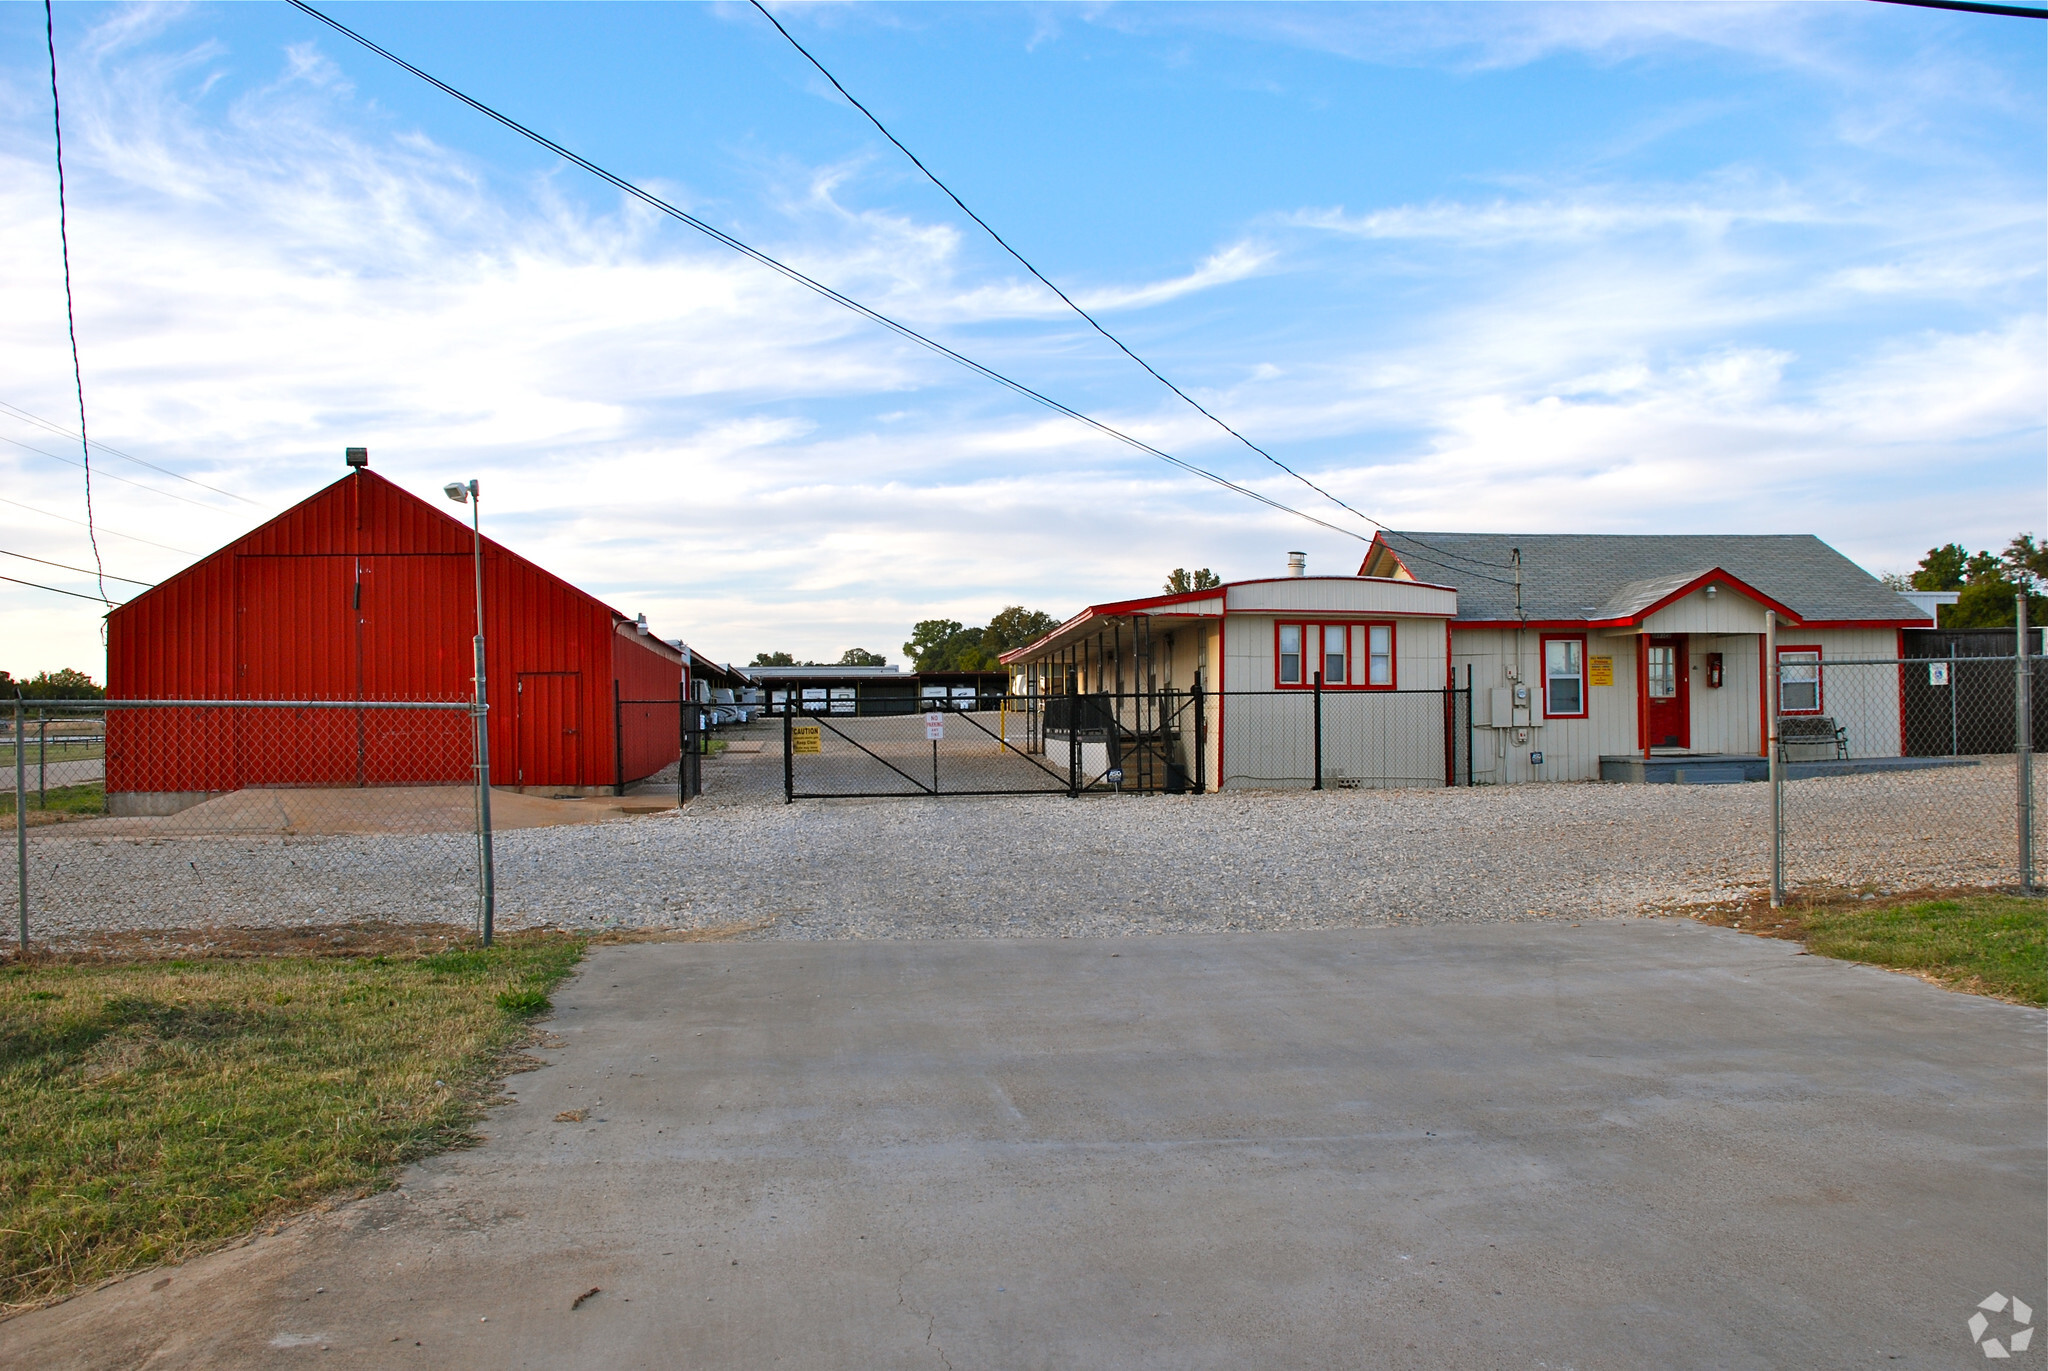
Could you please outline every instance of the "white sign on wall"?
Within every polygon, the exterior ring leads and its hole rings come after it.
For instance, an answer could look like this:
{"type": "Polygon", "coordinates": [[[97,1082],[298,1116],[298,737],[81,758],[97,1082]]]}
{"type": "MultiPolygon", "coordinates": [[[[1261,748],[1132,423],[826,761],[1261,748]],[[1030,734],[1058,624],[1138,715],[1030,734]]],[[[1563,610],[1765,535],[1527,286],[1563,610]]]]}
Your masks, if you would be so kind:
{"type": "Polygon", "coordinates": [[[924,715],[926,735],[928,740],[936,742],[942,740],[944,736],[944,713],[932,712],[924,715]]]}

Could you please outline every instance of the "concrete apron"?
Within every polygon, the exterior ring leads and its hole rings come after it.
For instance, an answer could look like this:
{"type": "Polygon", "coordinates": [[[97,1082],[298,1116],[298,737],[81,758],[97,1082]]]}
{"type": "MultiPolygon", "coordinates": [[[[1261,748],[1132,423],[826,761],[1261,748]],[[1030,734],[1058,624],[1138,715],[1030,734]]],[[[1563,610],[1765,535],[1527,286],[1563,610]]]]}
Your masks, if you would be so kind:
{"type": "Polygon", "coordinates": [[[1994,1289],[2044,1309],[2044,1015],[1680,921],[1072,940],[634,945],[601,949],[560,996],[549,1068],[511,1078],[520,1100],[489,1115],[487,1144],[408,1169],[401,1189],[296,1223],[283,1233],[0,1324],[0,1364],[19,1366],[818,1367],[1749,1367],[1978,1364],[1965,1321],[1994,1289]]]}

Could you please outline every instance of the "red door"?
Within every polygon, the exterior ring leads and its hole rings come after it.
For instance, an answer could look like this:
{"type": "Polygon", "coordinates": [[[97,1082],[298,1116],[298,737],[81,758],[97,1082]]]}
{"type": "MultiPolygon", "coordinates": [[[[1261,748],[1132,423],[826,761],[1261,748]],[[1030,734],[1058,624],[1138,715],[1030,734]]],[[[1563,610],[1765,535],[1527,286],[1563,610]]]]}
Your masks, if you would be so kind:
{"type": "Polygon", "coordinates": [[[1651,636],[1646,650],[1647,744],[1651,747],[1689,747],[1689,691],[1686,636],[1651,636]]]}
{"type": "Polygon", "coordinates": [[[580,672],[550,673],[519,673],[516,684],[516,738],[513,783],[521,786],[576,785],[583,781],[580,727],[580,672]]]}

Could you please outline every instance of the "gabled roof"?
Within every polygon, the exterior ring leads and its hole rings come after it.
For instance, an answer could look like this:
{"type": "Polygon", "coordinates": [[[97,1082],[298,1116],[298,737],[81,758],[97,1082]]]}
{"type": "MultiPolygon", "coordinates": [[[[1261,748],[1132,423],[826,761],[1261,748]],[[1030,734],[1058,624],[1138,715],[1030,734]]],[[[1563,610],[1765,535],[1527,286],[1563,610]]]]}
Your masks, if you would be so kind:
{"type": "Polygon", "coordinates": [[[1926,625],[1930,618],[1919,608],[1813,535],[1661,535],[1513,534],[1384,531],[1376,536],[1359,574],[1409,577],[1457,586],[1459,621],[1507,622],[1517,618],[1512,553],[1521,552],[1522,612],[1530,621],[1627,621],[1640,617],[1695,582],[1719,571],[1767,603],[1789,611],[1803,622],[1866,622],[1875,625],[1926,625]]]}

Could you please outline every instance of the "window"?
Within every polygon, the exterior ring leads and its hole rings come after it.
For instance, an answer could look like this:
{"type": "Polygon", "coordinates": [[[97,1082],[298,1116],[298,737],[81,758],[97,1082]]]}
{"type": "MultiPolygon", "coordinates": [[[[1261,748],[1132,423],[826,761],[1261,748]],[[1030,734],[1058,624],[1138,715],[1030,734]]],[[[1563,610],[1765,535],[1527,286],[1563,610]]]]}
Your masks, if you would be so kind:
{"type": "Polygon", "coordinates": [[[1677,649],[1670,645],[1649,645],[1646,650],[1646,672],[1649,698],[1666,699],[1675,698],[1678,692],[1677,681],[1677,649]]]}
{"type": "Polygon", "coordinates": [[[1542,644],[1544,667],[1544,715],[1548,718],[1567,717],[1587,717],[1585,669],[1585,641],[1582,636],[1544,637],[1542,644]]]}
{"type": "Polygon", "coordinates": [[[1367,655],[1368,671],[1366,684],[1379,687],[1392,687],[1395,681],[1394,672],[1393,625],[1387,624],[1367,625],[1368,649],[1367,655]]]}
{"type": "Polygon", "coordinates": [[[1276,625],[1275,685],[1285,688],[1312,688],[1318,671],[1325,689],[1392,689],[1397,684],[1394,624],[1280,623],[1276,625]]]}
{"type": "Polygon", "coordinates": [[[1818,648],[1781,648],[1778,652],[1780,671],[1780,695],[1779,706],[1781,714],[1819,714],[1822,708],[1820,652],[1818,648]]]}
{"type": "Polygon", "coordinates": [[[1326,686],[1348,684],[1347,665],[1347,642],[1349,635],[1348,626],[1332,625],[1323,628],[1323,681],[1326,686]]]}

